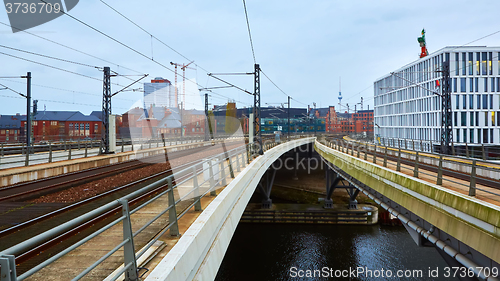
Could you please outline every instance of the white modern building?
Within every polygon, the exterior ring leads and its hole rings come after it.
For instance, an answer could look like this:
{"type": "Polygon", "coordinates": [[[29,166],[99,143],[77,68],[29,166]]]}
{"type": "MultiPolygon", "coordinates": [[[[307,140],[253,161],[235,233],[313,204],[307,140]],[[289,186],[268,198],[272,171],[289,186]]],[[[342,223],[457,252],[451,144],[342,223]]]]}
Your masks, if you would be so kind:
{"type": "Polygon", "coordinates": [[[147,109],[152,105],[154,107],[177,107],[177,102],[175,99],[175,90],[170,81],[161,77],[157,77],[150,82],[152,83],[144,83],[144,104],[147,109]]]}
{"type": "Polygon", "coordinates": [[[375,138],[388,139],[388,138],[405,139],[409,142],[439,143],[441,135],[441,98],[434,93],[441,93],[442,79],[442,66],[444,61],[450,60],[450,71],[452,99],[452,110],[453,142],[455,146],[500,145],[500,60],[500,47],[468,46],[466,47],[447,47],[402,67],[374,82],[374,132],[375,138]]]}

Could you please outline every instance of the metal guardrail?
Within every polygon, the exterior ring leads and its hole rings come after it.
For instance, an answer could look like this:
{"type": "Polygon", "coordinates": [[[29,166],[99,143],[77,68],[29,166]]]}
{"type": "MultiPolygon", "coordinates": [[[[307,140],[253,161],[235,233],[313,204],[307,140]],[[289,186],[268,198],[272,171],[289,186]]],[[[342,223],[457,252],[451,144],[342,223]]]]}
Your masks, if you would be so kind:
{"type": "MultiPolygon", "coordinates": [[[[59,161],[69,160],[79,158],[85,158],[99,155],[99,146],[100,142],[91,141],[87,142],[59,143],[57,144],[37,145],[37,148],[46,148],[46,152],[30,153],[26,153],[26,148],[22,147],[20,152],[25,156],[20,159],[22,155],[8,156],[4,156],[4,151],[0,148],[0,169],[6,166],[10,168],[13,167],[28,166],[33,163],[37,164],[48,163],[59,161]]],[[[204,138],[189,138],[185,137],[182,139],[178,138],[170,139],[156,139],[138,144],[131,141],[122,140],[117,143],[116,152],[124,152],[144,150],[150,148],[158,148],[181,144],[198,143],[204,141],[204,138]],[[126,145],[127,142],[131,144],[126,145]]],[[[222,137],[215,137],[212,141],[227,139],[222,137]]]]}
{"type": "Polygon", "coordinates": [[[372,154],[372,162],[376,164],[382,160],[382,167],[388,167],[398,171],[405,170],[417,178],[425,175],[435,180],[436,185],[443,185],[443,182],[448,182],[454,185],[463,187],[468,190],[468,196],[476,196],[476,192],[479,191],[496,196],[492,199],[500,202],[500,190],[496,193],[477,186],[478,177],[481,176],[481,181],[486,183],[494,188],[500,188],[500,166],[489,162],[472,159],[468,160],[463,158],[427,153],[423,153],[419,151],[402,150],[401,148],[396,149],[391,147],[355,141],[336,140],[332,141],[326,140],[324,144],[331,148],[358,158],[368,161],[368,154],[372,154]],[[443,176],[444,171],[453,177],[458,176],[462,177],[470,183],[466,184],[455,179],[443,176]],[[389,156],[396,158],[396,163],[387,161],[389,156]],[[401,160],[411,161],[411,165],[403,165],[401,160]],[[429,168],[437,170],[436,174],[428,171],[429,168]]]}
{"type": "MultiPolygon", "coordinates": [[[[460,156],[468,158],[475,158],[485,160],[500,160],[500,148],[497,146],[493,146],[482,144],[473,144],[463,143],[465,144],[456,146],[452,143],[451,150],[451,155],[456,156],[460,156]]],[[[423,152],[436,153],[436,148],[441,144],[438,142],[433,142],[429,140],[417,140],[409,139],[391,138],[381,137],[380,140],[379,145],[408,150],[419,151],[423,152]]]]}
{"type": "MultiPolygon", "coordinates": [[[[90,266],[76,276],[72,280],[79,280],[94,269],[101,263],[119,250],[123,248],[123,267],[109,280],[116,280],[125,273],[125,280],[139,280],[137,260],[147,252],[167,231],[174,236],[179,235],[178,221],[194,206],[196,212],[202,210],[201,198],[208,194],[215,195],[216,186],[225,186],[227,174],[233,178],[235,177],[234,170],[238,172],[248,164],[256,155],[252,153],[251,144],[242,146],[203,160],[199,163],[183,169],[169,176],[150,184],[119,199],[109,203],[14,246],[0,252],[0,262],[1,272],[0,281],[18,281],[23,280],[34,274],[63,256],[118,224],[123,223],[123,241],[96,261],[90,266]],[[116,208],[121,208],[122,212],[121,216],[98,230],[17,277],[16,270],[15,256],[20,254],[63,233],[79,226],[98,216],[104,214],[116,208]],[[150,204],[154,203],[164,196],[168,196],[168,206],[158,213],[155,217],[144,224],[136,231],[132,232],[131,216],[150,204]],[[140,252],[135,252],[134,238],[154,223],[161,217],[168,213],[168,225],[153,236],[140,252]],[[138,206],[131,211],[129,201],[138,196],[163,186],[167,188],[138,206]],[[176,206],[180,203],[192,200],[182,213],[177,214],[176,206]],[[174,194],[177,189],[177,200],[174,194]],[[178,190],[182,186],[182,193],[178,190]]],[[[262,149],[266,151],[278,145],[274,140],[264,140],[262,149]]],[[[301,138],[306,136],[295,136],[291,139],[301,138]]]]}

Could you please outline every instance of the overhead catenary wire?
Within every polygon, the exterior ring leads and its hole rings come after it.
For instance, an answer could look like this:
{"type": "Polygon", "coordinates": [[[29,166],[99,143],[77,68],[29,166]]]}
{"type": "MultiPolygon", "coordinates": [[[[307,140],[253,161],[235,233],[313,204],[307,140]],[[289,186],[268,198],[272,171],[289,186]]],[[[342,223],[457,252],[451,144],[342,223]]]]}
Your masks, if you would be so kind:
{"type": "Polygon", "coordinates": [[[245,0],[243,0],[244,9],[245,13],[247,26],[248,30],[249,38],[252,52],[253,58],[255,64],[257,63],[256,61],[254,49],[253,44],[251,33],[249,21],[248,16],[245,0]]]}
{"type": "Polygon", "coordinates": [[[96,59],[116,66],[124,68],[124,69],[138,73],[142,73],[140,72],[120,65],[104,59],[98,57],[66,45],[60,43],[55,41],[27,31],[25,30],[20,29],[11,25],[1,22],[0,23],[0,24],[13,28],[19,31],[30,35],[46,41],[57,45],[71,50],[85,55],[96,59]]]}

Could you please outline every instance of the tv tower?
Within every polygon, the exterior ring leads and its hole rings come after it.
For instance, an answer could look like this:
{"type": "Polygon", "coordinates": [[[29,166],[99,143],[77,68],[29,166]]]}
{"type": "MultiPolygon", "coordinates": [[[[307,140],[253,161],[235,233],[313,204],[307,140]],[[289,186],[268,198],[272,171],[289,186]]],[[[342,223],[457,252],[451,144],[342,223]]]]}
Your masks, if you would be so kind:
{"type": "Polygon", "coordinates": [[[339,98],[338,96],[339,102],[339,113],[340,111],[341,109],[342,111],[341,106],[341,102],[342,98],[341,91],[341,77],[339,77],[339,98]]]}

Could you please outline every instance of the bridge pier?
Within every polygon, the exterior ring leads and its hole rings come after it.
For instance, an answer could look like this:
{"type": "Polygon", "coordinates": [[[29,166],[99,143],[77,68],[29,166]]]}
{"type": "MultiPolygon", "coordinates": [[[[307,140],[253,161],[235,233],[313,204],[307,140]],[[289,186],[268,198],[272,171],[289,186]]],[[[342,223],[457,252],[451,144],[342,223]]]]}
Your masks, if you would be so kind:
{"type": "Polygon", "coordinates": [[[274,181],[276,173],[276,169],[271,165],[269,169],[266,172],[265,176],[265,180],[264,182],[264,177],[261,179],[258,185],[260,191],[263,197],[262,204],[262,209],[271,209],[272,207],[272,200],[270,199],[270,195],[274,181]],[[271,178],[270,180],[269,177],[272,172],[271,178]],[[271,173],[270,171],[271,169],[272,171],[271,173]]]}
{"type": "Polygon", "coordinates": [[[357,209],[358,202],[356,198],[360,191],[355,187],[351,185],[345,186],[344,184],[339,186],[339,182],[343,180],[343,176],[337,173],[326,164],[325,173],[326,193],[326,197],[324,201],[324,208],[329,209],[333,208],[333,201],[331,197],[333,193],[336,188],[345,188],[349,196],[349,200],[348,209],[357,209]]]}

